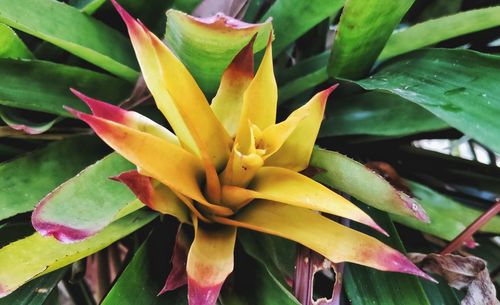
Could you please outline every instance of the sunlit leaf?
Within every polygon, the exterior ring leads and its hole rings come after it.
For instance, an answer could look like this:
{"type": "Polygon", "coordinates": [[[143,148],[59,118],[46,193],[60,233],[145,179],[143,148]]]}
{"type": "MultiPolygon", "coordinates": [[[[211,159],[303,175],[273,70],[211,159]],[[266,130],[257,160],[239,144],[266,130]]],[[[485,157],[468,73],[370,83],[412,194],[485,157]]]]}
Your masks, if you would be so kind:
{"type": "Polygon", "coordinates": [[[0,23],[0,58],[31,58],[34,56],[24,43],[10,27],[4,24],[0,23]]]}

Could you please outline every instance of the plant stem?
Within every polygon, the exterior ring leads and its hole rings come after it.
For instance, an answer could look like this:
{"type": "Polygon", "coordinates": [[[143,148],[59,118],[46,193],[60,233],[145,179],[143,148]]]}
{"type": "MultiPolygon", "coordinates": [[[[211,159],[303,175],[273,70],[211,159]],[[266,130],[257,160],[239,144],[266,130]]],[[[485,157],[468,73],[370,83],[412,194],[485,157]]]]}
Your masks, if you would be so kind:
{"type": "Polygon", "coordinates": [[[500,199],[497,199],[495,204],[483,214],[478,218],[470,225],[458,236],[446,247],[441,251],[442,255],[451,253],[461,247],[465,240],[470,240],[473,234],[478,230],[500,211],[500,199]]]}

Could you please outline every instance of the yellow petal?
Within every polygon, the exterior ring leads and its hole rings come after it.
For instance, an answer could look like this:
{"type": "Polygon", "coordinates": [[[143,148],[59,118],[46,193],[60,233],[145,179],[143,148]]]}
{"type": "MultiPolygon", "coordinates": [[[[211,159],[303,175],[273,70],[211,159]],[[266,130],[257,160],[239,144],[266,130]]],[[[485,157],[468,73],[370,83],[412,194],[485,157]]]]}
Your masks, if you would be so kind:
{"type": "Polygon", "coordinates": [[[189,304],[194,305],[214,305],[218,297],[221,287],[228,275],[232,272],[234,264],[234,249],[236,237],[236,228],[231,226],[211,225],[206,225],[199,223],[195,220],[195,237],[188,254],[187,264],[188,284],[188,296],[189,304]]]}
{"type": "Polygon", "coordinates": [[[420,270],[402,254],[378,241],[374,238],[341,225],[322,216],[315,212],[301,208],[263,200],[254,202],[241,211],[232,219],[220,217],[214,219],[221,223],[250,229],[278,236],[295,241],[319,253],[335,263],[346,262],[352,262],[381,270],[409,273],[429,279],[430,277],[420,270]]]}
{"type": "Polygon", "coordinates": [[[256,35],[249,42],[234,58],[230,64],[223,73],[220,85],[216,95],[212,100],[211,107],[218,120],[222,123],[228,133],[231,137],[235,137],[237,132],[243,105],[243,95],[254,76],[253,51],[253,45],[256,35]]]}
{"type": "Polygon", "coordinates": [[[324,114],[325,106],[329,95],[337,86],[337,84],[327,89],[316,94],[310,101],[300,108],[294,111],[290,116],[302,116],[305,112],[310,114],[301,121],[279,150],[266,160],[265,165],[283,167],[296,171],[304,170],[308,166],[316,139],[324,114]]]}
{"type": "Polygon", "coordinates": [[[309,114],[306,110],[298,113],[293,113],[284,121],[278,124],[272,125],[266,128],[262,133],[260,141],[261,143],[257,145],[257,148],[261,149],[265,152],[263,156],[264,160],[270,157],[279,150],[286,141],[299,125],[309,114]]]}
{"type": "Polygon", "coordinates": [[[74,89],[70,88],[71,91],[80,99],[85,102],[95,116],[121,124],[134,129],[154,135],[175,144],[179,145],[179,141],[175,135],[167,129],[137,112],[125,110],[117,106],[91,98],[74,89]]]}
{"type": "Polygon", "coordinates": [[[199,154],[199,151],[186,125],[164,84],[162,72],[159,66],[156,53],[147,30],[135,20],[117,3],[113,0],[113,3],[126,24],[142,73],[146,83],[156,102],[158,107],[168,120],[183,147],[194,153],[199,154]]]}
{"type": "Polygon", "coordinates": [[[203,167],[199,159],[179,146],[168,142],[156,136],[130,128],[126,126],[91,115],[80,112],[66,107],[70,112],[90,125],[97,135],[121,155],[136,165],[142,170],[141,174],[145,174],[149,175],[172,189],[193,199],[205,206],[215,213],[221,215],[231,215],[232,211],[227,208],[209,203],[204,197],[199,187],[204,174],[203,167]]]}
{"type": "Polygon", "coordinates": [[[120,175],[110,178],[123,183],[128,186],[130,190],[134,193],[139,200],[150,208],[163,214],[167,214],[176,217],[181,223],[189,223],[191,222],[188,209],[186,207],[183,203],[170,188],[149,177],[141,175],[138,171],[134,170],[121,173],[120,175]]]}
{"type": "Polygon", "coordinates": [[[371,217],[346,199],[317,182],[305,176],[293,171],[284,168],[272,167],[263,167],[258,172],[247,189],[240,189],[232,187],[224,187],[223,190],[224,197],[233,199],[236,205],[256,198],[265,199],[331,214],[350,219],[367,225],[385,234],[387,233],[374,222],[371,217]]]}
{"type": "Polygon", "coordinates": [[[117,8],[128,27],[129,33],[147,85],[152,93],[159,108],[172,126],[180,141],[191,150],[202,157],[209,158],[210,162],[218,169],[222,169],[228,159],[232,140],[213,113],[203,93],[190,73],[178,58],[151,32],[142,25],[136,21],[114,2],[117,8]]]}
{"type": "Polygon", "coordinates": [[[264,56],[257,72],[244,94],[243,101],[243,107],[241,115],[237,137],[237,142],[240,143],[242,152],[246,152],[249,146],[248,139],[248,130],[247,125],[249,121],[256,125],[262,130],[269,126],[274,124],[276,120],[277,102],[277,86],[273,70],[272,51],[272,33],[271,33],[264,56]]]}

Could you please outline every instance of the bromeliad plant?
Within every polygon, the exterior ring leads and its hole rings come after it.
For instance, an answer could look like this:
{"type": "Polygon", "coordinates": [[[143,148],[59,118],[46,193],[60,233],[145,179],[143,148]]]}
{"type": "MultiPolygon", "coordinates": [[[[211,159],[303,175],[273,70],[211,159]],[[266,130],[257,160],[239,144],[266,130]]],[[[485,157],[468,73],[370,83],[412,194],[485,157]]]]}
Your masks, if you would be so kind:
{"type": "Polygon", "coordinates": [[[464,231],[500,195],[498,162],[500,121],[498,34],[500,7],[485,7],[495,1],[401,0],[228,0],[120,0],[123,23],[109,0],[0,0],[0,241],[0,297],[0,304],[54,305],[62,283],[77,304],[128,305],[185,305],[189,303],[231,305],[277,304],[284,305],[312,304],[459,305],[461,299],[444,281],[437,286],[412,275],[429,278],[403,256],[405,250],[422,253],[410,256],[425,270],[453,276],[472,266],[481,266],[467,293],[474,296],[482,286],[483,297],[494,298],[493,278],[486,282],[488,270],[498,270],[497,247],[491,238],[475,231],[500,234],[500,217],[481,218],[464,231]],[[422,150],[428,138],[450,138],[452,155],[468,145],[472,161],[422,150]],[[475,247],[477,241],[481,246],[466,251],[488,262],[462,257],[464,246],[475,247]],[[439,272],[439,267],[469,261],[453,272],[439,272]],[[333,300],[313,300],[327,295],[333,285],[333,300]],[[254,54],[260,68],[253,69],[254,54]],[[440,247],[453,239],[445,251],[440,247]],[[135,21],[124,9],[142,21],[135,21]]]}
{"type": "MultiPolygon", "coordinates": [[[[223,74],[219,90],[210,104],[185,66],[162,41],[113,1],[116,8],[125,22],[146,83],[154,98],[157,106],[170,123],[175,134],[144,116],[89,97],[73,89],[74,93],[92,109],[92,115],[66,107],[75,117],[84,121],[113,149],[137,166],[137,170],[127,171],[113,178],[127,185],[142,202],[153,210],[176,217],[180,222],[194,226],[195,236],[188,253],[186,266],[189,305],[215,305],[223,282],[233,270],[233,255],[238,227],[276,235],[296,241],[316,251],[335,263],[348,261],[387,271],[403,272],[432,279],[416,267],[403,255],[371,237],[336,223],[317,213],[322,212],[350,219],[366,225],[386,234],[367,214],[344,198],[317,182],[299,173],[307,168],[323,116],[328,97],[336,85],[318,93],[306,104],[293,112],[283,122],[275,123],[278,97],[272,59],[272,31],[270,34],[261,64],[254,76],[253,51],[254,36],[234,58],[223,74]]],[[[36,209],[33,215],[33,225],[42,235],[53,236],[63,242],[77,242],[96,233],[53,223],[43,217],[47,197],[36,209]]],[[[208,27],[224,27],[243,29],[255,26],[218,14],[214,19],[191,19],[208,27]]],[[[176,265],[162,292],[182,287],[186,278],[178,275],[180,266],[176,265]]]]}

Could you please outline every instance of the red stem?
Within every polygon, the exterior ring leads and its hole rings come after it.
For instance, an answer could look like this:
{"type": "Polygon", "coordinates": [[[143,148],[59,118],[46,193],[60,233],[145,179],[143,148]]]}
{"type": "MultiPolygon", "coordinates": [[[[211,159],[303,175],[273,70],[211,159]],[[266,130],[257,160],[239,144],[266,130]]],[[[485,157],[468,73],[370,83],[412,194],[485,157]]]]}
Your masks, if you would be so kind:
{"type": "Polygon", "coordinates": [[[462,246],[465,240],[471,239],[473,234],[478,230],[499,212],[500,212],[500,199],[497,199],[495,204],[483,214],[478,218],[470,225],[458,236],[446,247],[442,250],[440,254],[442,255],[451,253],[455,251],[462,246]]]}

